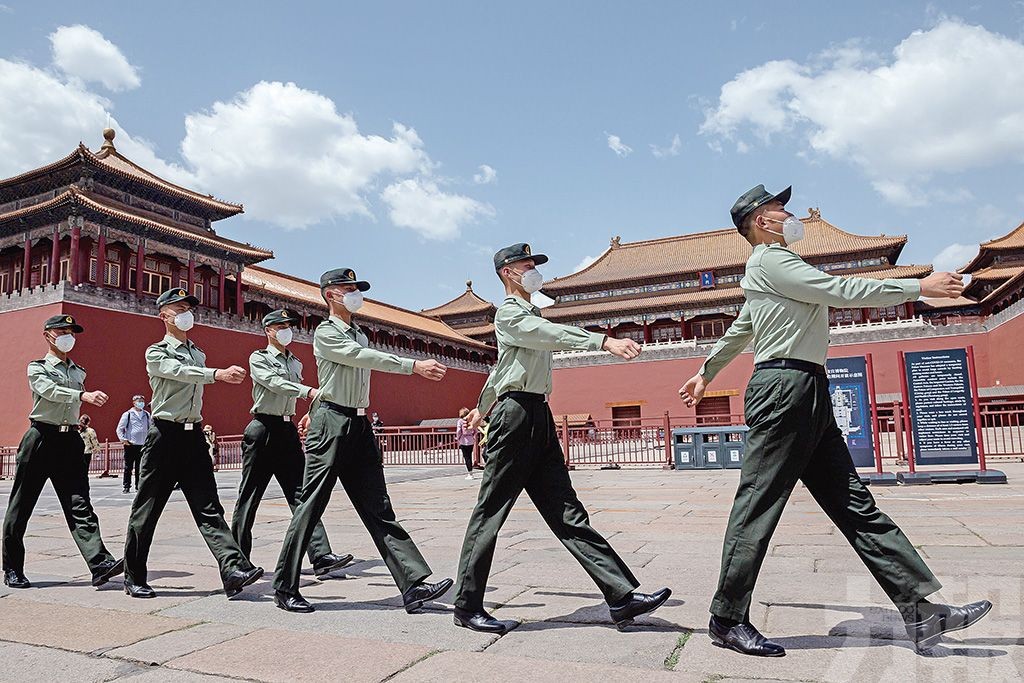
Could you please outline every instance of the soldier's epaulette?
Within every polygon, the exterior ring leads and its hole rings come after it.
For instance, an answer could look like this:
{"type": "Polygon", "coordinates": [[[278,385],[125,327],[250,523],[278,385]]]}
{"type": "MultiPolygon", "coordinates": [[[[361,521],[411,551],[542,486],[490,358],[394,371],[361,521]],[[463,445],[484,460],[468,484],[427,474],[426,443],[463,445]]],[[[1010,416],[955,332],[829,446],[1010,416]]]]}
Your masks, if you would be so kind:
{"type": "Polygon", "coordinates": [[[35,360],[29,361],[29,365],[36,364],[45,364],[45,359],[39,359],[35,360]]]}

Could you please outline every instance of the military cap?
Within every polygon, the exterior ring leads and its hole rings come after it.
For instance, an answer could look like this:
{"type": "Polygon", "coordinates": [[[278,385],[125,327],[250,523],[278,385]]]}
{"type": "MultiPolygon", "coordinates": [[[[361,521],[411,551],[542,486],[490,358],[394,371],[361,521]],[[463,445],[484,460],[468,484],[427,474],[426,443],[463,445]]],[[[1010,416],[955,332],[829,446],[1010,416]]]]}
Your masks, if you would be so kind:
{"type": "Polygon", "coordinates": [[[788,202],[792,192],[792,186],[788,187],[778,194],[772,194],[768,192],[763,184],[759,184],[739,197],[731,208],[731,214],[734,225],[738,228],[742,227],[744,219],[753,211],[759,207],[773,200],[779,201],[784,207],[788,202]]]}
{"type": "Polygon", "coordinates": [[[61,314],[50,317],[46,320],[43,327],[44,331],[59,329],[69,329],[76,333],[82,333],[85,329],[76,323],[75,319],[71,315],[61,314]]]}
{"type": "Polygon", "coordinates": [[[164,292],[157,298],[156,303],[157,307],[160,308],[184,301],[194,307],[200,305],[199,299],[191,295],[183,288],[174,288],[164,292]]]}
{"type": "Polygon", "coordinates": [[[529,245],[525,243],[519,243],[504,248],[495,253],[493,258],[495,270],[499,270],[503,267],[511,263],[529,258],[534,260],[535,265],[540,265],[548,261],[548,256],[541,254],[533,254],[529,245]]]}
{"type": "Polygon", "coordinates": [[[330,270],[322,274],[320,280],[320,287],[322,292],[328,286],[336,285],[351,284],[356,286],[358,290],[364,292],[370,289],[370,284],[365,281],[361,281],[357,280],[354,270],[347,268],[340,268],[338,269],[330,270]]]}
{"type": "Polygon", "coordinates": [[[287,309],[277,309],[265,315],[261,321],[264,327],[276,324],[283,323],[297,324],[301,322],[301,317],[295,313],[287,309]]]}

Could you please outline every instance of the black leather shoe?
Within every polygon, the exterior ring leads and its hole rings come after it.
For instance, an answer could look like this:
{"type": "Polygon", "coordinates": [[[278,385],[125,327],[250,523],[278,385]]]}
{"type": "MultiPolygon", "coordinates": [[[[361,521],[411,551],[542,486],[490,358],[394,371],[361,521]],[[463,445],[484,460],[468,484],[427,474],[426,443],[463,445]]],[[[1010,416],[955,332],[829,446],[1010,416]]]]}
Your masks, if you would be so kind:
{"type": "Polygon", "coordinates": [[[354,557],[350,554],[341,555],[330,553],[314,560],[313,565],[314,575],[318,577],[324,576],[345,567],[353,561],[354,557]]]}
{"type": "Polygon", "coordinates": [[[131,597],[145,599],[157,597],[155,592],[148,584],[134,584],[125,579],[124,586],[125,593],[131,597]]]}
{"type": "Polygon", "coordinates": [[[20,571],[13,569],[4,570],[4,584],[11,588],[17,589],[30,588],[31,584],[27,578],[20,571]]]}
{"type": "Polygon", "coordinates": [[[408,590],[403,596],[404,607],[407,613],[412,613],[422,608],[423,604],[437,599],[446,593],[453,586],[453,579],[447,578],[435,584],[421,583],[408,590]]]}
{"type": "Polygon", "coordinates": [[[621,630],[633,624],[635,617],[652,612],[665,603],[671,594],[671,590],[666,587],[654,593],[648,594],[634,592],[628,599],[617,605],[609,607],[611,617],[617,628],[621,630]]]}
{"type": "Polygon", "coordinates": [[[932,613],[927,616],[919,613],[917,621],[906,623],[906,631],[919,650],[926,650],[938,643],[942,634],[967,628],[983,618],[992,609],[992,603],[986,599],[959,607],[953,607],[945,605],[934,605],[932,613]]]}
{"type": "Polygon", "coordinates": [[[129,488],[127,487],[123,487],[123,494],[129,494],[130,492],[129,488]]]}
{"type": "Polygon", "coordinates": [[[498,620],[483,610],[473,612],[456,607],[454,611],[454,625],[483,633],[503,634],[519,626],[520,622],[513,620],[498,620]]]}
{"type": "Polygon", "coordinates": [[[101,586],[108,582],[111,578],[120,574],[124,571],[124,562],[122,558],[119,560],[111,560],[105,561],[92,570],[92,586],[96,587],[101,586]]]}
{"type": "Polygon", "coordinates": [[[265,570],[261,567],[254,567],[247,571],[236,570],[229,575],[224,581],[224,589],[227,597],[230,598],[240,593],[243,588],[253,583],[263,576],[265,570]]]}
{"type": "Polygon", "coordinates": [[[780,657],[786,655],[785,650],[782,646],[767,639],[750,623],[745,622],[729,627],[719,622],[716,617],[712,616],[709,623],[709,633],[715,645],[733,650],[740,653],[754,656],[771,657],[780,657]]]}
{"type": "Polygon", "coordinates": [[[279,608],[290,612],[303,613],[310,613],[314,611],[314,607],[299,594],[290,594],[280,591],[275,591],[274,598],[275,605],[279,608]]]}

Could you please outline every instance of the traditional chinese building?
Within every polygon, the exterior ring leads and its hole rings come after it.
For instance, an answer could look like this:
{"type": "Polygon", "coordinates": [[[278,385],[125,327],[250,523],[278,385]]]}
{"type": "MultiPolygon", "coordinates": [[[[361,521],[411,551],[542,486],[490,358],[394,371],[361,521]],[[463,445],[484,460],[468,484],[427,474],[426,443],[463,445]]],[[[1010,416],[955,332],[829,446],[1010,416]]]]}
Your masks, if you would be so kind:
{"type": "MultiPolygon", "coordinates": [[[[586,269],[547,282],[541,291],[556,302],[543,310],[548,319],[646,343],[693,339],[699,341],[713,340],[723,335],[740,310],[744,297],[739,285],[751,250],[750,245],[734,228],[628,243],[614,237],[609,248],[586,269]]],[[[822,218],[816,209],[803,219],[806,236],[793,249],[814,266],[830,274],[875,278],[920,278],[932,272],[929,265],[897,265],[898,258],[907,241],[907,236],[864,236],[843,231],[822,218]]],[[[829,318],[833,325],[854,324],[911,318],[916,312],[911,304],[892,307],[832,310],[829,318]]]]}
{"type": "MultiPolygon", "coordinates": [[[[175,286],[191,291],[203,302],[191,337],[207,354],[210,367],[246,366],[249,352],[266,344],[260,320],[271,309],[285,307],[300,313],[304,321],[291,348],[304,361],[308,380],[316,382],[310,332],[328,314],[317,284],[256,265],[272,258],[272,251],[218,235],[212,224],[243,212],[243,207],[173,184],[142,168],[116,150],[114,130],[108,129],[97,153],[81,144],[65,158],[0,182],[0,316],[5,334],[0,340],[0,372],[6,392],[5,409],[0,415],[0,445],[16,444],[26,426],[31,402],[24,371],[29,360],[43,356],[42,321],[58,312],[74,315],[85,328],[72,357],[89,372],[88,387],[108,392],[112,401],[102,408],[85,407],[102,439],[114,439],[113,428],[134,393],[148,393],[143,351],[164,333],[153,304],[158,293],[175,286]]],[[[356,318],[375,347],[414,357],[436,357],[451,368],[443,388],[415,377],[376,374],[371,405],[390,424],[416,424],[420,419],[450,416],[478,393],[495,349],[447,326],[442,320],[369,299],[356,318]]],[[[203,415],[221,434],[239,433],[247,422],[251,384],[210,386],[203,415]]]]}
{"type": "Polygon", "coordinates": [[[1008,234],[981,244],[977,255],[958,272],[970,275],[971,279],[964,292],[964,296],[976,302],[978,313],[984,316],[997,313],[1020,300],[1024,286],[1024,222],[1008,234]]]}
{"type": "Polygon", "coordinates": [[[497,346],[494,329],[494,321],[496,310],[495,305],[479,297],[472,289],[472,281],[468,280],[466,284],[466,291],[454,299],[440,306],[422,310],[422,314],[440,319],[449,326],[465,335],[493,346],[497,346]]]}

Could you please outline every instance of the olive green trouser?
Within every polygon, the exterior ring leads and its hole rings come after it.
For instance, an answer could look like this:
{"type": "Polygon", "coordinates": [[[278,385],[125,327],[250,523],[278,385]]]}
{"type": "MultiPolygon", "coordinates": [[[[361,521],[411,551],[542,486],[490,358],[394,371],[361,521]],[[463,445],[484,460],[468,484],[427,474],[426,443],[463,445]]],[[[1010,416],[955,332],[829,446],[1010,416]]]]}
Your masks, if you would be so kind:
{"type": "Polygon", "coordinates": [[[913,603],[938,590],[941,586],[899,527],[877,507],[872,495],[859,478],[843,436],[834,419],[827,376],[793,369],[756,369],[745,393],[745,419],[749,428],[740,480],[725,536],[719,585],[710,609],[713,615],[734,620],[748,620],[752,592],[774,531],[797,480],[802,481],[814,499],[841,532],[887,595],[896,604],[913,603]]]}
{"type": "Polygon", "coordinates": [[[274,579],[274,589],[294,596],[298,591],[303,550],[308,546],[315,527],[325,512],[335,484],[340,481],[401,592],[405,592],[431,575],[431,571],[412,539],[397,520],[386,487],[381,456],[370,423],[365,416],[346,415],[321,404],[312,416],[306,440],[306,461],[303,487],[283,544],[274,579]]]}
{"type": "MultiPolygon", "coordinates": [[[[242,451],[243,466],[239,490],[231,522],[232,533],[246,557],[250,557],[252,545],[252,530],[259,505],[271,478],[275,477],[293,514],[301,491],[305,461],[296,425],[277,416],[256,415],[243,434],[242,451]]],[[[323,524],[317,521],[307,551],[311,562],[332,552],[323,524]]]]}
{"type": "Polygon", "coordinates": [[[219,500],[212,462],[200,424],[195,424],[193,430],[185,430],[184,425],[155,419],[142,450],[138,491],[134,499],[129,519],[125,547],[125,580],[138,585],[147,583],[147,561],[157,523],[176,483],[180,486],[197,526],[218,563],[222,580],[236,570],[247,571],[254,567],[239,548],[224,517],[224,510],[219,500]]]}
{"type": "Polygon", "coordinates": [[[34,422],[22,438],[16,457],[17,467],[3,526],[3,569],[23,572],[25,555],[24,537],[29,520],[46,480],[51,481],[73,538],[91,570],[103,562],[114,559],[102,542],[98,519],[90,502],[90,491],[83,443],[79,433],[73,429],[61,433],[58,427],[34,422]]]}
{"type": "Polygon", "coordinates": [[[524,489],[554,534],[581,565],[601,591],[606,601],[616,603],[640,585],[629,569],[603,536],[590,526],[588,514],[573,489],[548,404],[544,401],[509,397],[501,400],[492,413],[488,435],[488,455],[476,505],[470,518],[461,554],[455,606],[471,611],[481,610],[499,531],[520,494],[524,489]]]}

